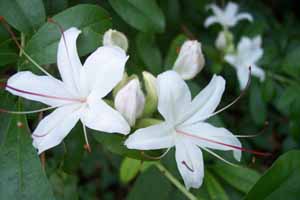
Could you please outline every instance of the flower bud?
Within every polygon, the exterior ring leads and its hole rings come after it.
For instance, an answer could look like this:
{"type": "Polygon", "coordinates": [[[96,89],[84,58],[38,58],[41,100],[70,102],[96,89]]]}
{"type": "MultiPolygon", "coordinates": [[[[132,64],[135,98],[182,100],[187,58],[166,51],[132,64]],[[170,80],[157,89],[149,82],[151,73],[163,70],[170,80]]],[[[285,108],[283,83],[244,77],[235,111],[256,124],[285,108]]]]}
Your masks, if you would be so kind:
{"type": "Polygon", "coordinates": [[[156,87],[156,78],[150,73],[145,71],[141,74],[143,74],[144,83],[146,92],[146,101],[143,116],[149,117],[150,116],[157,110],[158,99],[156,87]]]}
{"type": "Polygon", "coordinates": [[[233,51],[234,51],[233,37],[232,33],[231,33],[228,31],[223,31],[219,32],[218,36],[215,42],[215,44],[216,48],[220,50],[226,52],[224,53],[229,53],[233,51]]]}
{"type": "Polygon", "coordinates": [[[103,45],[106,46],[117,46],[121,48],[125,51],[127,51],[128,47],[128,41],[126,36],[121,32],[115,30],[109,29],[104,33],[103,40],[103,45]]]}
{"type": "Polygon", "coordinates": [[[140,86],[139,80],[136,78],[128,82],[123,88],[119,90],[115,98],[115,108],[121,113],[131,126],[134,126],[136,119],[140,117],[143,113],[145,101],[145,98],[140,86]]]}
{"type": "Polygon", "coordinates": [[[193,78],[203,69],[205,62],[205,61],[201,48],[201,43],[195,40],[189,40],[185,42],[184,43],[181,48],[178,56],[173,67],[173,69],[181,75],[183,79],[188,80],[193,78]]]}

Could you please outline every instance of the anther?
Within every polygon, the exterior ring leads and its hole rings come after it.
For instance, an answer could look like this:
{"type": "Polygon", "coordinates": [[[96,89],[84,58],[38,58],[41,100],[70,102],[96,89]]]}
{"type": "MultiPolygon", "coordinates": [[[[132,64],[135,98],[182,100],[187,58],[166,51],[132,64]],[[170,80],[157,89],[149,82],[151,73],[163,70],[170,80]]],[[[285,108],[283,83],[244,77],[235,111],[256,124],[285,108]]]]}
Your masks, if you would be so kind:
{"type": "Polygon", "coordinates": [[[190,171],[193,172],[195,171],[190,167],[188,165],[185,161],[180,162],[190,171]]]}
{"type": "Polygon", "coordinates": [[[18,121],[17,124],[18,129],[19,128],[23,128],[24,126],[24,124],[22,122],[18,121]]]}

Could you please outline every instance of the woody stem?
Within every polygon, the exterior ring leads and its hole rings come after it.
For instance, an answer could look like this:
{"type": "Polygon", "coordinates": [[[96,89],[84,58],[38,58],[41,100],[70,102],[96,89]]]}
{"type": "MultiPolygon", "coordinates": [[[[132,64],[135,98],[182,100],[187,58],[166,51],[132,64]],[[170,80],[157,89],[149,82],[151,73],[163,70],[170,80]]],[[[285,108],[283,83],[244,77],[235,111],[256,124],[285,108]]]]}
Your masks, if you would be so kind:
{"type": "Polygon", "coordinates": [[[159,162],[156,162],[155,166],[156,166],[161,173],[167,178],[168,178],[171,183],[175,186],[190,200],[195,200],[199,199],[195,196],[184,187],[170,172],[159,162]]]}

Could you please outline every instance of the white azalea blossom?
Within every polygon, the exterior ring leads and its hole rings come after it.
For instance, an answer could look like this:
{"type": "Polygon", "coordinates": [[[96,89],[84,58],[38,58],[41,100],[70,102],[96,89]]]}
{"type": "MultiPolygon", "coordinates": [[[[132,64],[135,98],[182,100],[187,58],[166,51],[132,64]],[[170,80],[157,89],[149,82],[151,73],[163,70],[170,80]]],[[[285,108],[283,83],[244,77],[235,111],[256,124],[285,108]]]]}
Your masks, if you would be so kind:
{"type": "Polygon", "coordinates": [[[230,132],[223,128],[217,128],[204,121],[212,116],[220,101],[225,88],[225,80],[221,77],[215,75],[207,86],[192,100],[190,91],[187,85],[177,73],[173,71],[167,71],[158,76],[157,80],[158,100],[158,110],[165,120],[165,121],[159,124],[137,130],[125,141],[125,145],[131,149],[148,150],[161,149],[175,147],[176,151],[175,157],[176,157],[177,166],[187,188],[197,188],[201,186],[204,175],[204,169],[203,158],[201,148],[215,155],[210,149],[223,150],[225,151],[232,150],[236,160],[240,161],[241,157],[241,142],[230,132]]]}
{"type": "Polygon", "coordinates": [[[189,41],[185,41],[183,45],[181,46],[179,54],[174,64],[173,69],[181,75],[183,79],[188,80],[193,78],[203,69],[205,62],[204,56],[201,49],[201,43],[196,40],[187,40],[189,41]]]}
{"type": "Polygon", "coordinates": [[[77,52],[76,41],[81,31],[76,28],[70,28],[64,32],[64,38],[62,37],[59,43],[57,57],[57,63],[62,81],[49,76],[38,76],[28,71],[20,72],[14,75],[8,80],[6,89],[13,94],[28,99],[46,104],[57,109],[40,121],[37,127],[32,134],[33,140],[33,145],[37,148],[40,153],[59,144],[64,139],[80,119],[83,125],[95,130],[112,133],[129,134],[130,128],[128,124],[121,114],[110,107],[102,98],[106,96],[116,85],[122,78],[125,64],[128,58],[123,50],[117,47],[100,47],[88,57],[83,66],[77,52]]]}
{"type": "Polygon", "coordinates": [[[249,71],[249,66],[251,66],[251,71],[252,75],[257,77],[261,80],[259,81],[264,81],[265,77],[265,73],[261,68],[256,65],[256,63],[263,55],[263,50],[261,47],[261,38],[262,37],[258,36],[252,39],[251,39],[247,37],[243,37],[238,44],[237,48],[237,52],[234,54],[228,54],[225,56],[225,60],[235,68],[237,72],[238,79],[240,84],[240,88],[243,89],[246,87],[248,81],[249,71]]]}
{"type": "Polygon", "coordinates": [[[106,46],[117,46],[121,48],[125,51],[127,51],[128,47],[128,40],[126,36],[121,32],[117,31],[118,30],[109,29],[104,33],[103,40],[103,45],[106,46]]]}
{"type": "Polygon", "coordinates": [[[136,119],[140,117],[143,113],[145,102],[145,97],[142,90],[141,89],[139,80],[136,78],[127,83],[123,88],[119,90],[115,98],[115,107],[125,118],[131,126],[134,126],[136,119]]]}
{"type": "Polygon", "coordinates": [[[207,27],[213,24],[217,23],[221,24],[224,28],[232,27],[236,25],[240,20],[244,20],[245,19],[252,22],[253,20],[252,16],[248,13],[238,13],[238,8],[239,8],[237,4],[232,2],[228,2],[228,3],[224,9],[223,9],[219,7],[215,4],[210,4],[207,9],[211,9],[213,13],[213,15],[208,17],[205,21],[204,26],[207,27]]]}

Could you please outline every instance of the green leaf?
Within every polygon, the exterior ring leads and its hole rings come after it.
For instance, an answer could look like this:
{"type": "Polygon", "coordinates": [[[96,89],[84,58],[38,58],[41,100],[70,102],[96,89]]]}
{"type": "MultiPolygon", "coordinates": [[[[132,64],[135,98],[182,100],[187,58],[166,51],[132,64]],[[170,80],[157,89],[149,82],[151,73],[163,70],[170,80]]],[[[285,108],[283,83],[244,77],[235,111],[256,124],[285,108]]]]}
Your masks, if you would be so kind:
{"type": "Polygon", "coordinates": [[[113,8],[124,20],[127,23],[133,27],[141,31],[146,32],[163,32],[165,28],[165,21],[164,16],[161,10],[157,5],[155,0],[121,0],[123,1],[117,0],[109,0],[110,3],[113,8]]]}
{"type": "Polygon", "coordinates": [[[221,164],[215,164],[212,169],[215,173],[222,178],[229,184],[234,187],[238,190],[242,192],[247,193],[260,177],[259,173],[251,169],[242,167],[233,167],[229,165],[221,164]]]}
{"type": "Polygon", "coordinates": [[[266,105],[262,97],[262,94],[257,82],[255,81],[253,81],[251,86],[250,101],[250,113],[253,120],[256,124],[264,124],[264,123],[266,119],[267,110],[266,105]]]}
{"type": "MultiPolygon", "coordinates": [[[[109,16],[107,12],[102,8],[98,6],[94,5],[83,4],[76,6],[72,7],[54,16],[53,19],[61,25],[64,30],[66,30],[71,27],[76,27],[82,31],[77,42],[77,47],[80,56],[86,55],[94,50],[102,44],[102,35],[107,29],[111,27],[111,21],[109,16]]],[[[61,33],[57,25],[48,22],[41,27],[38,31],[31,39],[28,43],[25,48],[26,52],[39,64],[48,64],[55,63],[57,58],[57,51],[58,43],[61,37],[61,33]]],[[[26,59],[23,64],[29,63],[26,59]]]]}
{"type": "Polygon", "coordinates": [[[229,200],[229,199],[225,191],[221,185],[218,181],[209,171],[205,171],[205,176],[204,183],[205,185],[211,200],[229,200]]]}
{"type": "Polygon", "coordinates": [[[146,66],[149,71],[155,74],[158,74],[162,72],[162,59],[160,50],[157,46],[155,41],[155,37],[153,34],[139,33],[136,38],[136,42],[138,53],[140,57],[146,66]]]}
{"type": "Polygon", "coordinates": [[[18,55],[15,48],[12,45],[12,44],[11,40],[7,40],[3,42],[0,42],[0,66],[4,66],[4,65],[16,62],[18,58],[18,55]]]}
{"type": "Polygon", "coordinates": [[[272,166],[258,181],[246,196],[243,200],[251,200],[255,199],[264,200],[287,200],[285,199],[292,200],[298,200],[300,195],[300,187],[299,183],[300,177],[300,150],[293,150],[279,157],[272,166]]]}
{"type": "Polygon", "coordinates": [[[24,200],[43,199],[51,200],[54,199],[50,185],[45,174],[42,169],[38,156],[32,145],[30,134],[25,117],[19,116],[12,116],[6,128],[6,133],[0,151],[0,175],[1,179],[0,184],[0,199],[20,199],[24,200]]]}
{"type": "Polygon", "coordinates": [[[34,32],[40,25],[44,23],[46,17],[43,2],[42,0],[0,0],[0,12],[7,22],[19,31],[27,33],[34,32]]]}
{"type": "Polygon", "coordinates": [[[69,175],[61,171],[58,171],[58,172],[51,174],[50,178],[49,178],[51,183],[53,187],[53,189],[56,199],[63,200],[74,200],[78,199],[78,193],[77,182],[77,178],[78,177],[69,175]]]}

